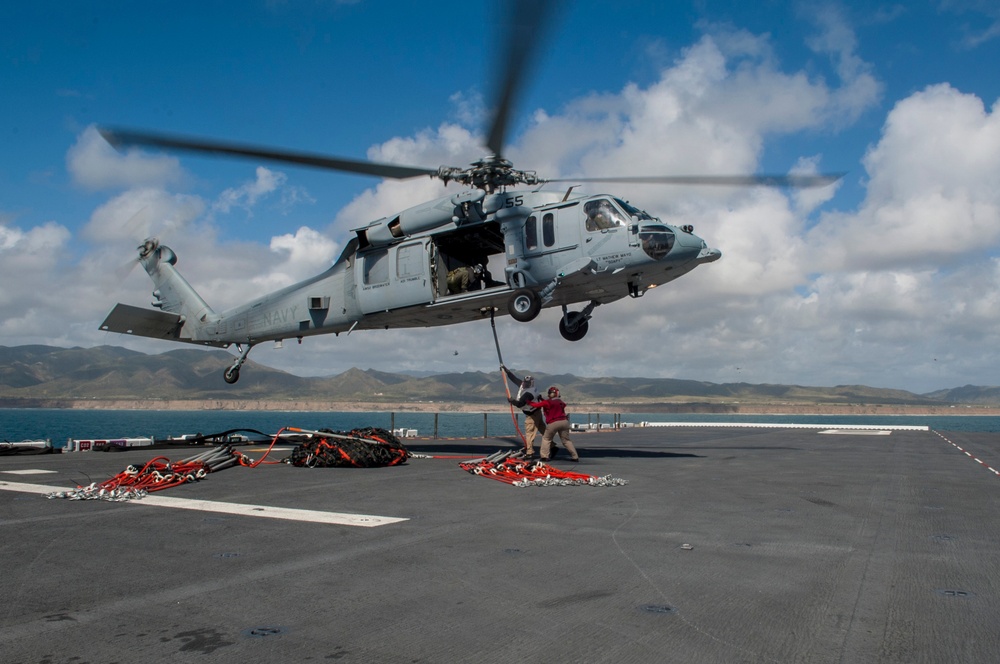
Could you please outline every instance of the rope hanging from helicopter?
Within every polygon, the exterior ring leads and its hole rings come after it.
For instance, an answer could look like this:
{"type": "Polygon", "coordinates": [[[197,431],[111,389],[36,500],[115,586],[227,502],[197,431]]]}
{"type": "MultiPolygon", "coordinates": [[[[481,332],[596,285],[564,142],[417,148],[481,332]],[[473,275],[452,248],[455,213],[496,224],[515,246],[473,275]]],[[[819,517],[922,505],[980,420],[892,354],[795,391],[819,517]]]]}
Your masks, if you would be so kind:
{"type": "Polygon", "coordinates": [[[490,320],[499,362],[501,380],[504,386],[509,405],[511,416],[515,429],[527,451],[527,442],[524,434],[521,430],[519,426],[513,403],[511,403],[511,394],[506,374],[504,370],[504,365],[496,328],[495,323],[495,308],[491,308],[490,313],[490,320]]]}

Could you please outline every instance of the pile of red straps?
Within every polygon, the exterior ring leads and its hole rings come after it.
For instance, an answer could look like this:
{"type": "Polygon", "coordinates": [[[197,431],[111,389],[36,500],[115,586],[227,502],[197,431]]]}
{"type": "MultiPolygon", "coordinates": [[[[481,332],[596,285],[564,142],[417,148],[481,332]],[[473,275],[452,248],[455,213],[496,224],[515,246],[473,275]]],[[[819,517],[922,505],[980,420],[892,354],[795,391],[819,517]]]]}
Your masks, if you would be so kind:
{"type": "Polygon", "coordinates": [[[460,467],[471,473],[506,483],[519,488],[537,486],[622,486],[629,484],[627,480],[606,476],[601,477],[561,470],[541,461],[530,461],[523,458],[520,451],[511,452],[500,452],[483,459],[461,463],[460,467]]]}
{"type": "Polygon", "coordinates": [[[102,500],[118,502],[142,498],[149,493],[200,480],[209,474],[238,464],[245,465],[256,465],[253,461],[234,450],[232,446],[212,448],[192,457],[174,463],[164,456],[157,456],[141,467],[133,465],[104,482],[95,483],[72,490],[48,494],[48,498],[63,498],[73,500],[102,500]]]}

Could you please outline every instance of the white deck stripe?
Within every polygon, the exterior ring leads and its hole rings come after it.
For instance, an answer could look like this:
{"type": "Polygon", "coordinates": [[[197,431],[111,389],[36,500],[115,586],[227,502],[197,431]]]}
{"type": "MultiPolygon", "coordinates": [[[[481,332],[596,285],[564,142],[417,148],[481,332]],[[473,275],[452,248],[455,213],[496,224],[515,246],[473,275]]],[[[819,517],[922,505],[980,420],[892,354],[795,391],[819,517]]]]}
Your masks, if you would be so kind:
{"type": "Polygon", "coordinates": [[[878,435],[882,435],[886,436],[891,434],[891,431],[884,429],[874,429],[870,430],[866,429],[862,430],[850,429],[828,429],[824,430],[818,431],[819,434],[846,435],[865,435],[869,436],[878,435]]]}
{"type": "Polygon", "coordinates": [[[0,471],[6,474],[21,475],[48,474],[52,473],[56,473],[58,471],[39,469],[24,469],[20,470],[16,470],[0,471]]]}
{"type": "MultiPolygon", "coordinates": [[[[126,501],[127,504],[155,506],[258,517],[361,527],[375,527],[409,520],[404,518],[341,513],[223,502],[148,495],[140,500],[126,501]]],[[[0,490],[42,494],[48,494],[64,490],[64,487],[0,481],[0,490]]]]}
{"type": "Polygon", "coordinates": [[[1000,476],[1000,472],[996,469],[974,456],[963,448],[944,436],[940,432],[934,431],[937,435],[970,458],[972,458],[997,476],[1000,476]]]}
{"type": "Polygon", "coordinates": [[[805,423],[801,424],[785,423],[735,423],[713,422],[644,422],[642,427],[711,427],[724,428],[728,427],[743,428],[775,428],[798,429],[828,429],[857,430],[872,430],[929,431],[929,426],[904,425],[855,425],[833,424],[811,424],[805,423]]]}

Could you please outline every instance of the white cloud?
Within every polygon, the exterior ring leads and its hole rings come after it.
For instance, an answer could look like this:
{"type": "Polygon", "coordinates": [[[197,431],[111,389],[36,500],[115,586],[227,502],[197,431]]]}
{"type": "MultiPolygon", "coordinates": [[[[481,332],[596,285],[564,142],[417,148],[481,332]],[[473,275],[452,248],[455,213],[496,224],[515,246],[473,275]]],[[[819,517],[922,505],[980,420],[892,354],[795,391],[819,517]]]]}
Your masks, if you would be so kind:
{"type": "Polygon", "coordinates": [[[975,49],[984,44],[1000,37],[1000,10],[992,0],[940,0],[941,9],[963,15],[972,20],[965,27],[965,34],[962,40],[962,47],[969,49],[975,49]],[[976,28],[971,27],[971,23],[977,24],[976,28]]]}
{"type": "Polygon", "coordinates": [[[69,245],[71,234],[67,228],[54,222],[50,222],[27,230],[8,224],[0,224],[0,283],[5,284],[0,290],[0,336],[5,339],[48,339],[54,330],[62,329],[58,323],[60,314],[73,321],[80,312],[72,297],[74,271],[71,267],[69,245]]]}
{"type": "Polygon", "coordinates": [[[182,194],[172,194],[157,188],[137,188],[125,191],[98,207],[93,213],[83,231],[84,237],[95,242],[106,243],[123,242],[133,244],[141,243],[147,237],[156,236],[168,238],[175,237],[186,227],[190,225],[204,213],[206,205],[199,197],[182,194]]]}
{"type": "Polygon", "coordinates": [[[94,126],[90,126],[81,133],[76,143],[67,154],[67,167],[75,182],[89,189],[121,188],[139,186],[161,186],[180,183],[186,178],[177,158],[162,155],[152,156],[132,148],[123,154],[117,152],[107,143],[94,126]]]}
{"type": "Polygon", "coordinates": [[[275,265],[264,281],[253,279],[265,290],[274,290],[308,278],[328,268],[336,257],[339,245],[331,239],[312,229],[302,226],[295,233],[272,237],[270,244],[270,251],[285,259],[280,264],[275,265]]]}
{"type": "Polygon", "coordinates": [[[255,172],[255,180],[245,183],[240,186],[224,190],[213,204],[212,209],[217,212],[228,213],[235,207],[243,210],[251,217],[254,209],[260,202],[278,192],[280,201],[277,207],[285,213],[293,206],[302,203],[315,203],[304,188],[288,185],[286,173],[258,166],[255,172]]]}
{"type": "Polygon", "coordinates": [[[67,257],[67,246],[70,236],[68,229],[52,222],[27,230],[5,224],[0,225],[0,281],[5,285],[0,290],[0,317],[6,326],[17,325],[24,315],[44,303],[52,303],[61,296],[41,286],[49,281],[52,274],[57,274],[67,257]]]}
{"type": "Polygon", "coordinates": [[[827,118],[838,127],[853,123],[860,114],[871,107],[881,95],[882,85],[871,72],[872,67],[857,55],[857,39],[852,29],[846,22],[838,5],[807,5],[805,10],[813,12],[812,17],[821,32],[807,42],[817,52],[831,57],[841,85],[832,95],[832,103],[826,112],[827,118]]]}
{"type": "Polygon", "coordinates": [[[857,212],[829,214],[814,231],[811,243],[816,249],[816,263],[828,270],[840,265],[864,268],[904,265],[929,266],[964,262],[1000,241],[1000,190],[995,186],[1000,177],[1000,112],[987,112],[980,98],[962,93],[947,85],[936,85],[912,95],[896,104],[886,119],[881,140],[867,152],[864,163],[869,176],[866,198],[857,212]]]}

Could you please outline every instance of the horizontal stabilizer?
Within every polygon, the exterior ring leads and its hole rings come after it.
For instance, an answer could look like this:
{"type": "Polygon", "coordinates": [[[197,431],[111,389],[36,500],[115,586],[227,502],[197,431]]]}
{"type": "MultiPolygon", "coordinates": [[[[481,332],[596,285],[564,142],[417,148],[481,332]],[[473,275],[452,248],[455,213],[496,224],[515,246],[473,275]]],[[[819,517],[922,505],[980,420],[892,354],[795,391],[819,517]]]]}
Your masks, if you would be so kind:
{"type": "Polygon", "coordinates": [[[111,332],[211,346],[226,348],[231,344],[227,342],[199,341],[179,336],[182,326],[181,316],[176,314],[146,309],[119,303],[113,309],[102,324],[100,329],[111,332]]]}

